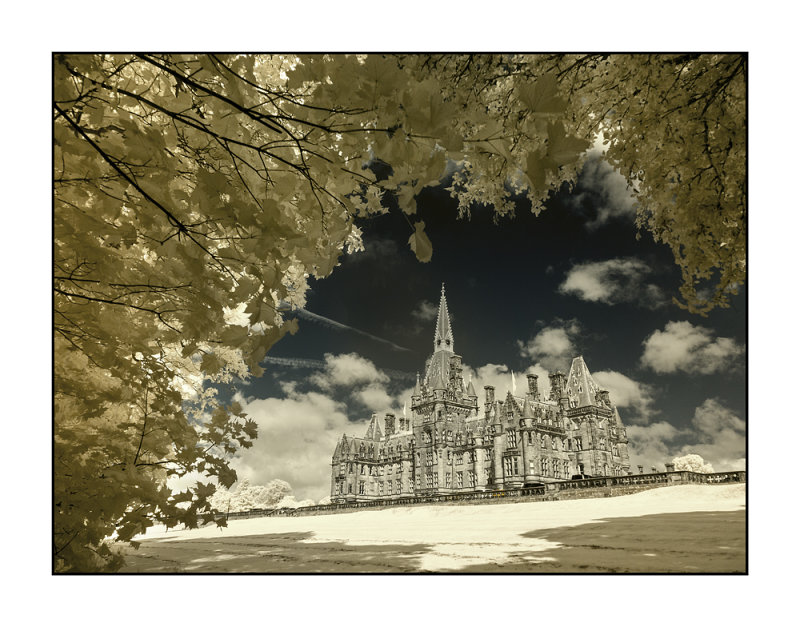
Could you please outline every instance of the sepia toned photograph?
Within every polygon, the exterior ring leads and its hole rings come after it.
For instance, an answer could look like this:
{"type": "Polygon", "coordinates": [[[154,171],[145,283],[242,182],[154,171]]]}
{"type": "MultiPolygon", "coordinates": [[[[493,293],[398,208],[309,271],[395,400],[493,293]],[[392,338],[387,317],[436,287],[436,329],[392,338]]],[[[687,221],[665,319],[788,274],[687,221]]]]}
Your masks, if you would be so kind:
{"type": "Polygon", "coordinates": [[[52,54],[53,325],[52,574],[185,575],[205,574],[598,575],[748,575],[747,314],[748,52],[687,52],[414,53],[56,52],[52,54]]]}

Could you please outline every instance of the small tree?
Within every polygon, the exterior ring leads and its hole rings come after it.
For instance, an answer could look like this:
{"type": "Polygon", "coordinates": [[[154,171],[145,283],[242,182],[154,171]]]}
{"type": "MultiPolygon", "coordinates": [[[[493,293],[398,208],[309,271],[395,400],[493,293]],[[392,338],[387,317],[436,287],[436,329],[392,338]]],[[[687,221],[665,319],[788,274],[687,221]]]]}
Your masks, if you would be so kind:
{"type": "Polygon", "coordinates": [[[705,462],[701,456],[696,454],[689,454],[679,457],[675,457],[672,461],[676,471],[688,471],[702,473],[713,473],[714,469],[710,463],[705,462]]]}

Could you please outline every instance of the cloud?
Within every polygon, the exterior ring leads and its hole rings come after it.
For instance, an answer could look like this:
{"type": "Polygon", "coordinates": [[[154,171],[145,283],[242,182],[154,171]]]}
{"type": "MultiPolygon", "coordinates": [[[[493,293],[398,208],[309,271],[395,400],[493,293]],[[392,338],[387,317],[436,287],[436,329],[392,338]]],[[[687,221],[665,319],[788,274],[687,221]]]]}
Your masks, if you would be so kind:
{"type": "Polygon", "coordinates": [[[632,473],[638,473],[637,465],[643,465],[645,472],[650,472],[651,467],[655,466],[660,471],[665,471],[665,464],[671,461],[674,456],[675,445],[671,443],[683,433],[667,421],[659,421],[646,426],[634,425],[626,425],[629,442],[628,446],[632,473]]]}
{"type": "Polygon", "coordinates": [[[694,325],[687,321],[671,322],[666,323],[664,331],[656,330],[643,343],[645,348],[641,361],[642,365],[650,368],[658,373],[672,373],[680,370],[689,373],[710,374],[737,365],[736,360],[745,350],[731,338],[714,338],[710,329],[694,325]]]}
{"type": "MultiPolygon", "coordinates": [[[[407,414],[410,418],[411,387],[400,388],[399,381],[405,386],[405,378],[390,378],[369,360],[354,353],[336,355],[326,354],[323,368],[302,382],[292,381],[281,383],[283,398],[244,398],[240,392],[233,397],[242,404],[244,412],[257,423],[259,435],[252,448],[240,450],[232,464],[240,479],[247,479],[254,485],[263,485],[274,479],[286,480],[291,485],[298,500],[309,498],[317,501],[330,493],[330,460],[336,445],[342,434],[360,437],[364,435],[371,413],[377,412],[384,432],[383,414],[390,411],[401,417],[403,404],[407,402],[407,414]]],[[[302,366],[317,365],[313,360],[300,360],[302,366]]]]}
{"type": "Polygon", "coordinates": [[[353,397],[360,401],[366,407],[375,411],[381,411],[389,409],[393,403],[393,399],[382,385],[374,383],[363,389],[353,392],[353,397]]]}
{"type": "Polygon", "coordinates": [[[706,399],[695,411],[692,424],[695,429],[696,439],[695,443],[685,445],[681,450],[681,454],[687,454],[692,453],[700,455],[706,461],[711,463],[715,471],[736,470],[741,470],[745,468],[746,430],[746,423],[731,410],[723,405],[716,399],[706,399]]]}
{"type": "Polygon", "coordinates": [[[363,384],[380,383],[386,383],[389,379],[386,374],[378,370],[372,362],[355,353],[333,355],[325,354],[325,367],[321,372],[317,372],[309,377],[309,381],[323,390],[330,390],[335,387],[351,387],[363,384]]]}
{"type": "Polygon", "coordinates": [[[631,302],[653,309],[666,305],[669,301],[661,289],[657,285],[644,281],[651,272],[651,267],[637,258],[619,258],[601,261],[576,264],[569,270],[564,281],[558,288],[560,293],[574,295],[583,300],[611,305],[624,302],[631,302]]]}
{"type": "Polygon", "coordinates": [[[675,457],[693,453],[699,455],[712,465],[715,471],[745,470],[746,424],[738,415],[715,399],[706,399],[695,411],[689,428],[679,430],[666,421],[657,422],[647,426],[633,425],[627,426],[631,464],[633,471],[637,472],[636,466],[641,463],[647,472],[653,465],[663,471],[665,465],[675,457]]]}
{"type": "Polygon", "coordinates": [[[553,325],[545,327],[526,343],[517,341],[521,357],[533,360],[536,366],[547,371],[552,371],[558,369],[565,371],[573,357],[578,354],[575,343],[580,331],[580,327],[576,320],[562,322],[558,321],[553,325]]]}
{"type": "Polygon", "coordinates": [[[619,372],[607,370],[609,371],[598,371],[591,374],[600,387],[609,391],[611,400],[618,408],[629,410],[621,414],[624,423],[629,424],[631,421],[645,423],[658,411],[653,408],[654,396],[654,386],[636,381],[619,372]]]}
{"type": "Polygon", "coordinates": [[[596,217],[586,224],[587,229],[595,229],[614,219],[632,220],[636,217],[637,203],[633,191],[629,186],[625,177],[602,157],[599,150],[600,146],[596,143],[584,165],[573,192],[566,202],[576,209],[581,209],[585,206],[591,207],[592,211],[596,211],[596,217]]]}
{"type": "Polygon", "coordinates": [[[330,490],[330,460],[337,442],[343,433],[361,434],[366,427],[366,421],[349,422],[344,405],[325,395],[315,392],[299,393],[293,390],[288,398],[246,399],[239,395],[234,398],[242,404],[244,412],[258,424],[258,436],[252,448],[242,450],[231,463],[240,479],[248,478],[251,484],[266,484],[273,479],[280,478],[290,483],[298,499],[311,498],[316,501],[328,494],[330,490]]]}
{"type": "Polygon", "coordinates": [[[432,321],[437,318],[438,306],[426,300],[422,300],[411,313],[412,317],[420,321],[426,322],[427,321],[432,321]]]}

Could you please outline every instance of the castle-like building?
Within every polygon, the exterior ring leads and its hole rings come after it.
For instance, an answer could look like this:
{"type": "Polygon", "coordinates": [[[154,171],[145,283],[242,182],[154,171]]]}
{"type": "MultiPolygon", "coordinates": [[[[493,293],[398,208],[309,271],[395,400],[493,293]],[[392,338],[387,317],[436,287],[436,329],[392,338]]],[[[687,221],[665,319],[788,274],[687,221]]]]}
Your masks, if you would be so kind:
{"type": "Polygon", "coordinates": [[[332,457],[331,498],[333,503],[514,488],[569,479],[575,475],[614,476],[630,474],[626,431],[607,391],[599,389],[581,356],[574,358],[568,376],[560,372],[550,373],[550,396],[540,394],[537,374],[527,374],[527,391],[523,397],[508,392],[504,400],[496,399],[494,386],[486,386],[483,413],[479,412],[477,395],[471,381],[464,383],[461,355],[457,355],[443,285],[434,338],[434,352],[428,360],[423,381],[418,378],[411,400],[411,418],[386,413],[383,432],[374,413],[363,438],[342,436],[332,457]]]}

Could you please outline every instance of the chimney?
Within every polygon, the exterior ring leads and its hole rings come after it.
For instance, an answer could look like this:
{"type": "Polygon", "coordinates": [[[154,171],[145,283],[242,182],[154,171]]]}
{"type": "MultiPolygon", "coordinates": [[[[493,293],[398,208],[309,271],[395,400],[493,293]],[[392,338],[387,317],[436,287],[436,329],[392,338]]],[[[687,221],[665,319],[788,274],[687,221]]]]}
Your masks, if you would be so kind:
{"type": "Polygon", "coordinates": [[[534,374],[527,374],[528,386],[528,391],[536,401],[539,397],[538,388],[538,375],[534,374]]]}
{"type": "Polygon", "coordinates": [[[642,474],[643,474],[643,465],[638,465],[639,473],[642,474]]]}
{"type": "Polygon", "coordinates": [[[488,385],[484,386],[485,394],[485,403],[487,406],[493,404],[495,399],[494,394],[495,389],[494,386],[488,385]]]}
{"type": "Polygon", "coordinates": [[[385,434],[387,437],[395,434],[395,417],[393,413],[387,413],[385,416],[385,434]]]}
{"type": "Polygon", "coordinates": [[[651,467],[651,471],[653,474],[657,473],[657,471],[656,467],[652,466],[654,467],[651,467]]]}
{"type": "Polygon", "coordinates": [[[675,465],[672,463],[667,463],[665,464],[666,468],[666,471],[669,472],[674,472],[675,470],[675,465]]]}
{"type": "Polygon", "coordinates": [[[566,394],[564,389],[566,381],[564,374],[557,370],[556,372],[550,373],[549,376],[551,387],[550,400],[559,401],[566,394]]]}
{"type": "Polygon", "coordinates": [[[609,391],[605,390],[601,390],[599,393],[600,399],[600,401],[604,404],[609,407],[611,406],[609,394],[609,391]]]}

